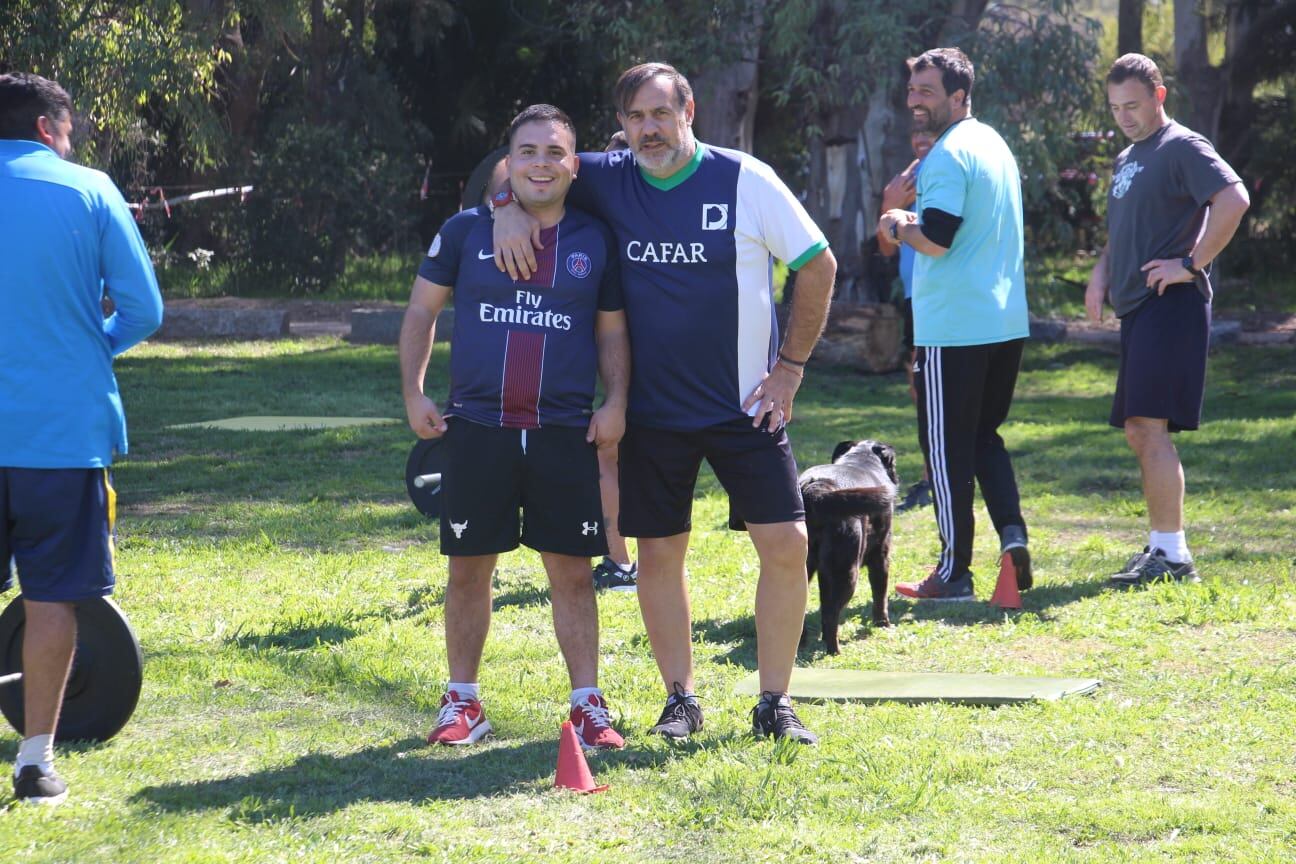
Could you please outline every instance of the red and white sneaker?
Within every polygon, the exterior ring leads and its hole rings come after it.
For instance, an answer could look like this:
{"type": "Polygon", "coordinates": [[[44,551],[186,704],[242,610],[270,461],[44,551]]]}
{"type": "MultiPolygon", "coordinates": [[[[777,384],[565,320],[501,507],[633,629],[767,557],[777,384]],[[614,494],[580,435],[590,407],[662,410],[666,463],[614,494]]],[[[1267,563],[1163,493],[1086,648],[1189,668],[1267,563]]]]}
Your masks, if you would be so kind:
{"type": "Polygon", "coordinates": [[[438,725],[428,736],[428,744],[463,745],[475,743],[490,733],[492,728],[486,719],[480,701],[474,698],[461,698],[457,692],[452,690],[443,695],[437,719],[438,725]]]}
{"type": "Polygon", "coordinates": [[[592,694],[572,708],[569,717],[582,748],[586,750],[607,749],[622,749],[625,745],[623,737],[611,726],[609,711],[603,698],[597,694],[592,694]]]}

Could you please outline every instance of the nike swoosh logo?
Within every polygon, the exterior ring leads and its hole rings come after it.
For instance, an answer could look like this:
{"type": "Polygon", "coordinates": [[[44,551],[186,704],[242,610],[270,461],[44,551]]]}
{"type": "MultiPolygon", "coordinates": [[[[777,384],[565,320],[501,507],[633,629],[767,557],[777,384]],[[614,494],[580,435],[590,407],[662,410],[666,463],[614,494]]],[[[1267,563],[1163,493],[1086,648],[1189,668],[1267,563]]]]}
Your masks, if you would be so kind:
{"type": "Polygon", "coordinates": [[[584,721],[582,721],[578,724],[573,724],[573,728],[578,738],[584,738],[585,726],[584,721]]]}
{"type": "Polygon", "coordinates": [[[483,250],[477,253],[479,260],[486,260],[495,258],[493,252],[483,250]]]}

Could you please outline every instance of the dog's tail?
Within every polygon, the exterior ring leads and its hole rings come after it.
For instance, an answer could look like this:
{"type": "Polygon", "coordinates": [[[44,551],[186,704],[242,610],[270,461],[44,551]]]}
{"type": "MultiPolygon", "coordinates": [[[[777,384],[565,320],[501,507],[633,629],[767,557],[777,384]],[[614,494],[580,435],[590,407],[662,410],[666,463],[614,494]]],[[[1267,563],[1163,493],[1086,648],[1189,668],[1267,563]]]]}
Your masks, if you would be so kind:
{"type": "Polygon", "coordinates": [[[802,490],[807,517],[816,521],[822,521],[854,517],[881,515],[891,511],[894,501],[894,490],[888,487],[856,487],[843,489],[821,480],[812,480],[805,485],[802,490]]]}

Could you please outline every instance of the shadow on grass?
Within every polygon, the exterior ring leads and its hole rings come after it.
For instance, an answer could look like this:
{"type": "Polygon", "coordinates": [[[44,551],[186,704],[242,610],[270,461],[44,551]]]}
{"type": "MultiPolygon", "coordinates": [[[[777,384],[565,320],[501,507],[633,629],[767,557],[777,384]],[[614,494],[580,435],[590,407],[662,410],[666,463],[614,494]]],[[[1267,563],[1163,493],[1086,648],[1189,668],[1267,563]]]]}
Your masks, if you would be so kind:
{"type": "MultiPolygon", "coordinates": [[[[420,738],[411,737],[383,747],[367,748],[343,755],[308,753],[288,765],[221,779],[163,784],[144,788],[131,798],[169,812],[189,812],[228,808],[232,822],[261,823],[305,816],[327,815],[361,802],[464,800],[505,794],[534,783],[551,784],[558,747],[553,741],[533,741],[505,746],[482,746],[465,750],[428,748],[420,738]]],[[[686,757],[704,746],[690,741],[674,747],[658,746],[599,754],[590,758],[593,772],[620,766],[654,771],[667,762],[686,757]]]]}
{"type": "MultiPolygon", "coordinates": [[[[994,626],[1002,624],[1006,616],[1032,612],[1046,620],[1051,617],[1048,610],[1090,598],[1107,590],[1106,579],[1052,585],[1040,585],[1022,594],[1023,608],[1021,612],[999,609],[985,601],[962,603],[918,603],[892,594],[889,603],[892,626],[905,627],[905,619],[912,621],[938,620],[952,626],[994,626]]],[[[727,662],[749,670],[757,669],[755,616],[744,616],[729,620],[710,619],[693,623],[693,636],[712,644],[732,646],[727,652],[715,658],[715,662],[727,662]]],[[[797,652],[800,659],[824,657],[820,614],[813,596],[808,607],[805,646],[797,652]]],[[[857,640],[871,635],[875,629],[871,623],[872,601],[849,605],[841,617],[843,625],[858,622],[863,625],[857,640]]]]}
{"type": "Polygon", "coordinates": [[[547,582],[542,584],[519,585],[496,595],[493,601],[493,609],[497,611],[507,607],[517,607],[522,608],[549,605],[550,599],[550,594],[547,582]]]}

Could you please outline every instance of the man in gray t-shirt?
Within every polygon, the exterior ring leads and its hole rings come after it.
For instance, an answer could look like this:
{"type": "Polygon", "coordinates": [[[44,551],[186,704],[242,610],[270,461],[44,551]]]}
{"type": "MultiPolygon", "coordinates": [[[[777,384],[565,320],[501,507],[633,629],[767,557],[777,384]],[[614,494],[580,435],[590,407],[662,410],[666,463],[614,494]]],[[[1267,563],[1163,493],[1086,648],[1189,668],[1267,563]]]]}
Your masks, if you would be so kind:
{"type": "Polygon", "coordinates": [[[1241,179],[1204,138],[1167,118],[1164,108],[1166,89],[1155,63],[1141,54],[1126,54],[1116,61],[1106,77],[1109,103],[1117,123],[1133,143],[1116,158],[1108,201],[1108,242],[1090,278],[1085,298],[1088,315],[1095,322],[1101,319],[1104,299],[1109,298],[1121,323],[1121,359],[1110,423],[1125,430],[1127,442],[1139,460],[1151,529],[1147,546],[1111,578],[1114,585],[1133,586],[1161,580],[1199,581],[1183,529],[1184,472],[1170,433],[1197,428],[1200,421],[1210,324],[1211,285],[1208,267],[1232,238],[1250,202],[1241,179]]]}

